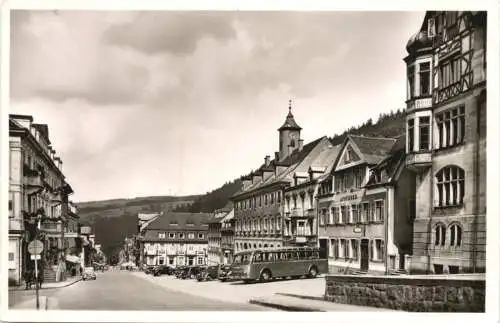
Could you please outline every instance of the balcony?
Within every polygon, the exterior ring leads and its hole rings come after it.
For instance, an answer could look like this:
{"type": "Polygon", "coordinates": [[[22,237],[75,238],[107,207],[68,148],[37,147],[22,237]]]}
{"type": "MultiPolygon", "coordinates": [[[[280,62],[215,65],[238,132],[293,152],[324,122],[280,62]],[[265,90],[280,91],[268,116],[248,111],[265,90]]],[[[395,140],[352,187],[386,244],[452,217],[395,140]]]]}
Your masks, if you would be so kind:
{"type": "Polygon", "coordinates": [[[24,165],[24,184],[27,190],[28,195],[31,195],[36,193],[42,190],[44,186],[44,182],[41,173],[38,171],[30,169],[27,165],[24,165]]]}
{"type": "Polygon", "coordinates": [[[431,166],[432,162],[432,153],[429,151],[423,151],[419,152],[411,152],[407,154],[406,159],[406,165],[409,170],[419,173],[427,169],[431,166]]]}
{"type": "Polygon", "coordinates": [[[303,217],[304,215],[303,209],[301,208],[295,208],[291,210],[291,212],[290,216],[293,217],[303,217]]]}
{"type": "Polygon", "coordinates": [[[314,218],[316,215],[316,210],[313,208],[309,208],[311,209],[307,209],[306,213],[306,217],[310,217],[314,218]]]}

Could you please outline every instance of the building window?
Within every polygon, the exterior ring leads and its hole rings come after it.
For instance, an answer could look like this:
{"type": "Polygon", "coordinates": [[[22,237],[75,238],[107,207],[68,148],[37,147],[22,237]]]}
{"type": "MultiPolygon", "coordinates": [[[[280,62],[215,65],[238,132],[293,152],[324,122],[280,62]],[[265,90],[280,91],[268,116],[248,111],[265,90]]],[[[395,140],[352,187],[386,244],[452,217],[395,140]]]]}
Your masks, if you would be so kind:
{"type": "Polygon", "coordinates": [[[442,169],[437,173],[436,178],[437,178],[438,206],[451,206],[462,205],[463,203],[465,189],[464,182],[464,176],[465,178],[464,170],[456,166],[447,166],[442,169]]]}
{"type": "Polygon", "coordinates": [[[421,96],[425,96],[430,95],[430,62],[424,62],[419,65],[420,88],[420,94],[421,96]]]}
{"type": "Polygon", "coordinates": [[[446,229],[444,225],[440,223],[435,226],[435,246],[443,246],[445,245],[446,235],[446,229]]]}
{"type": "Polygon", "coordinates": [[[361,222],[364,223],[368,222],[369,216],[369,203],[363,203],[362,206],[362,211],[361,222]]]}
{"type": "Polygon", "coordinates": [[[364,179],[363,168],[357,168],[354,170],[355,176],[355,187],[358,188],[362,187],[364,179]]]}
{"type": "Polygon", "coordinates": [[[460,226],[457,224],[452,224],[450,227],[450,246],[457,246],[457,247],[461,245],[462,234],[462,230],[460,226]]]}
{"type": "Polygon", "coordinates": [[[327,217],[326,213],[327,215],[327,209],[322,209],[321,211],[321,215],[319,221],[320,219],[320,225],[324,226],[325,225],[326,215],[327,217]]]}
{"type": "Polygon", "coordinates": [[[375,204],[375,210],[374,221],[377,222],[382,222],[384,219],[383,213],[384,211],[383,209],[384,205],[384,201],[376,201],[375,204]]]}
{"type": "Polygon", "coordinates": [[[414,119],[410,119],[407,121],[408,145],[408,152],[412,152],[414,149],[414,119]]]}
{"type": "Polygon", "coordinates": [[[184,233],[179,233],[179,239],[184,239],[184,233]]]}
{"type": "Polygon", "coordinates": [[[165,258],[161,257],[159,259],[159,265],[163,265],[164,263],[164,259],[165,258]]]}
{"type": "Polygon", "coordinates": [[[383,240],[379,239],[376,239],[371,241],[372,247],[372,260],[375,261],[381,261],[384,257],[384,244],[383,240]]]}
{"type": "Polygon", "coordinates": [[[165,233],[159,233],[158,236],[159,239],[164,239],[165,237],[165,233]]]}
{"type": "Polygon", "coordinates": [[[348,210],[347,206],[344,205],[340,207],[341,215],[341,222],[339,223],[348,223],[348,210]]]}
{"type": "Polygon", "coordinates": [[[277,200],[278,203],[281,203],[281,193],[282,192],[278,191],[278,195],[277,200]]]}
{"type": "Polygon", "coordinates": [[[438,133],[439,140],[438,144],[438,148],[442,148],[449,147],[462,143],[464,141],[465,127],[465,109],[463,105],[459,107],[455,108],[436,114],[436,121],[439,134],[438,133]]]}
{"type": "Polygon", "coordinates": [[[340,239],[339,248],[339,253],[338,251],[339,257],[340,258],[345,258],[346,256],[346,248],[347,250],[346,240],[344,239],[340,239]]]}
{"type": "Polygon", "coordinates": [[[408,81],[408,99],[412,99],[414,96],[415,90],[414,92],[415,84],[415,67],[413,66],[409,66],[408,69],[407,73],[408,81]]]}
{"type": "Polygon", "coordinates": [[[341,220],[339,216],[339,208],[337,207],[333,207],[331,208],[333,220],[332,223],[338,224],[336,223],[341,223],[341,220]]]}
{"type": "Polygon", "coordinates": [[[455,56],[450,59],[443,62],[440,66],[439,75],[440,73],[439,84],[439,89],[443,89],[448,87],[454,85],[460,81],[461,69],[461,60],[459,56],[455,56]]]}
{"type": "Polygon", "coordinates": [[[188,239],[194,239],[195,237],[194,233],[188,233],[188,239]]]}
{"type": "Polygon", "coordinates": [[[419,144],[420,142],[419,149],[422,150],[429,150],[430,148],[430,117],[420,117],[419,120],[419,127],[420,133],[419,144]]]}
{"type": "Polygon", "coordinates": [[[349,223],[356,223],[357,219],[357,206],[358,205],[352,204],[350,208],[349,217],[349,223]]]}
{"type": "Polygon", "coordinates": [[[10,261],[14,261],[15,260],[15,256],[14,252],[9,252],[8,256],[8,260],[10,261]]]}
{"type": "Polygon", "coordinates": [[[198,233],[198,239],[204,239],[204,234],[202,233],[198,233]]]}
{"type": "Polygon", "coordinates": [[[356,260],[358,259],[358,240],[355,239],[351,239],[350,242],[351,251],[350,252],[350,258],[356,260]]]}

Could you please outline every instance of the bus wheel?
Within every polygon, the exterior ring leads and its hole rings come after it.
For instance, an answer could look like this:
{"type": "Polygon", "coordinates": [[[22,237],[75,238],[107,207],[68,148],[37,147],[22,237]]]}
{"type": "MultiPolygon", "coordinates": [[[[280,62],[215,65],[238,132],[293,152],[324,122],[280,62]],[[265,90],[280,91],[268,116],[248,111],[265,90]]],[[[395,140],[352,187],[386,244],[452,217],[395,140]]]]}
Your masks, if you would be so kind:
{"type": "Polygon", "coordinates": [[[314,266],[310,268],[309,271],[308,275],[310,278],[314,278],[316,277],[318,273],[316,267],[315,268],[314,266]]]}
{"type": "Polygon", "coordinates": [[[271,274],[269,270],[265,270],[261,273],[260,277],[260,281],[262,282],[266,282],[270,280],[271,276],[271,274]]]}

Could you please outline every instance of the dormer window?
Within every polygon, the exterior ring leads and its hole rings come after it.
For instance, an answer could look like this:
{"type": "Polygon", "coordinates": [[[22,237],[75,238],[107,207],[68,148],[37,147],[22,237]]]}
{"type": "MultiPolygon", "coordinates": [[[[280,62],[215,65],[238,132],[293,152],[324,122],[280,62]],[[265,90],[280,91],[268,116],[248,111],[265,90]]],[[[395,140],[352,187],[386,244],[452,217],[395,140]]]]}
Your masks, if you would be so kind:
{"type": "Polygon", "coordinates": [[[290,147],[295,147],[295,140],[293,139],[291,139],[290,143],[290,147]]]}

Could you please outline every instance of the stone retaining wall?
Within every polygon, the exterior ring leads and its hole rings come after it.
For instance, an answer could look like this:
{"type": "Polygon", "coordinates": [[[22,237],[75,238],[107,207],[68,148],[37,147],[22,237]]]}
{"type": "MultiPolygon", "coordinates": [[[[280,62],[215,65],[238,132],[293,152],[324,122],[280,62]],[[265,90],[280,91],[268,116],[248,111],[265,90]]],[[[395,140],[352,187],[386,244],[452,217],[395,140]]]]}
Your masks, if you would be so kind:
{"type": "Polygon", "coordinates": [[[485,312],[485,276],[475,276],[458,275],[454,277],[443,276],[370,276],[336,275],[325,276],[326,281],[325,288],[325,300],[338,303],[379,307],[406,311],[429,312],[485,312]]]}

